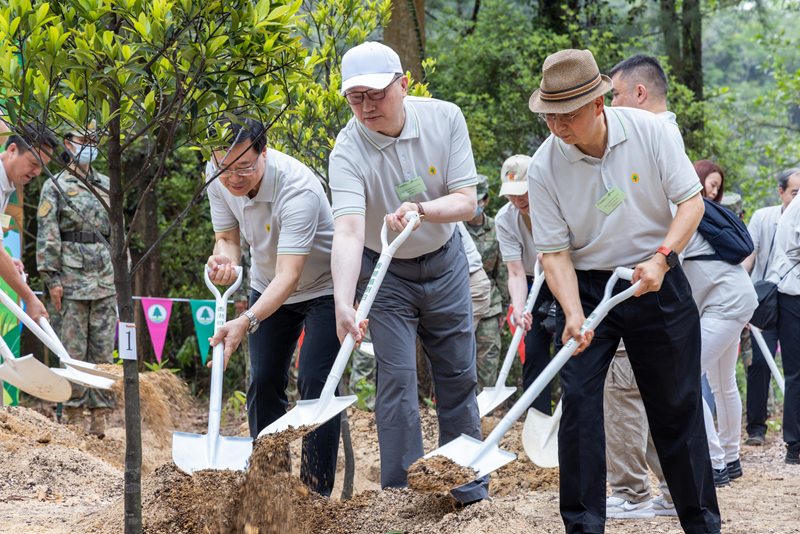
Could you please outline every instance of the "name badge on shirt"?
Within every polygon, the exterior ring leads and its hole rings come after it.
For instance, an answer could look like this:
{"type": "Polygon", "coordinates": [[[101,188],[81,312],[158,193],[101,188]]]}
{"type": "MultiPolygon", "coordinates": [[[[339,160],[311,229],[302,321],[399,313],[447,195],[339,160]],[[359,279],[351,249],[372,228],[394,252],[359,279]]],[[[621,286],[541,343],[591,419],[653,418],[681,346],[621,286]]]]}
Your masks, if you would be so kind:
{"type": "Polygon", "coordinates": [[[414,178],[395,186],[396,191],[401,202],[405,201],[409,198],[427,190],[427,188],[424,182],[420,176],[414,178]]]}
{"type": "Polygon", "coordinates": [[[12,219],[10,215],[6,214],[2,214],[1,216],[0,214],[0,222],[2,226],[3,229],[6,230],[10,227],[12,219]]]}
{"type": "Polygon", "coordinates": [[[612,187],[596,204],[596,207],[601,210],[605,215],[610,215],[627,196],[625,193],[616,187],[612,187]]]}

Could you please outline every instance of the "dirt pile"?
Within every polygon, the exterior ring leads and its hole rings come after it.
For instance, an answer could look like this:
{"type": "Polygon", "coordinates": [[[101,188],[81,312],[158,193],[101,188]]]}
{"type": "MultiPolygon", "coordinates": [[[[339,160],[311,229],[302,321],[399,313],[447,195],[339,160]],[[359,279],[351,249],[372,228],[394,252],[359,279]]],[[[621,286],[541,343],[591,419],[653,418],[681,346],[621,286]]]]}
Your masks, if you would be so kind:
{"type": "Polygon", "coordinates": [[[422,458],[413,463],[408,470],[408,484],[415,491],[432,493],[437,492],[445,492],[476,479],[478,474],[475,469],[468,466],[460,465],[440,454],[427,459],[422,458]]]}

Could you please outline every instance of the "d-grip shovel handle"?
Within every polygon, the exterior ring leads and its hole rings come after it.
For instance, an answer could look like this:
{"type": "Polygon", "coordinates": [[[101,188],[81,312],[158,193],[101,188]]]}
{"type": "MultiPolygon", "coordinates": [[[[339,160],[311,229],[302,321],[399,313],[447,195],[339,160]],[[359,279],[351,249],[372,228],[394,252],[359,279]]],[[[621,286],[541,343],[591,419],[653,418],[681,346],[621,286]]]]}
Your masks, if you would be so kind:
{"type": "MultiPolygon", "coordinates": [[[[409,210],[404,217],[409,222],[400,234],[389,244],[387,240],[387,226],[385,220],[384,221],[381,233],[382,251],[373,273],[364,291],[356,313],[356,323],[357,327],[366,318],[394,254],[410,235],[419,217],[418,213],[409,210]]],[[[319,398],[324,401],[325,399],[332,398],[341,378],[356,342],[352,335],[348,333],[345,338],[319,398]]]]}
{"type": "MultiPolygon", "coordinates": [[[[512,341],[509,347],[500,372],[496,381],[495,387],[502,387],[505,383],[520,343],[526,332],[522,325],[517,325],[512,341]]],[[[543,284],[545,280],[545,276],[541,265],[537,258],[534,268],[534,280],[525,305],[524,313],[532,313],[533,307],[543,284]]]]}
{"type": "MultiPolygon", "coordinates": [[[[478,454],[479,457],[486,449],[497,446],[500,440],[550,382],[577,349],[580,344],[572,337],[533,382],[486,439],[478,454]]],[[[581,328],[581,333],[595,328],[615,305],[632,296],[641,283],[637,282],[629,288],[614,296],[612,294],[616,282],[621,279],[630,280],[634,270],[625,268],[617,268],[607,282],[603,298],[595,310],[586,319],[581,328]]]]}

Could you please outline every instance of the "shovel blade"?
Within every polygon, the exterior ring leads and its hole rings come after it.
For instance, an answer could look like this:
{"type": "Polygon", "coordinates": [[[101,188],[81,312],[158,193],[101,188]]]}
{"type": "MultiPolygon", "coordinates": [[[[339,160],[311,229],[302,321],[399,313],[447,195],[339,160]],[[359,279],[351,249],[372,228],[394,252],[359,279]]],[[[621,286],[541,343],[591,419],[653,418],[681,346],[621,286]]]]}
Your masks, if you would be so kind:
{"type": "Polygon", "coordinates": [[[488,387],[483,389],[481,393],[477,396],[477,400],[479,408],[479,413],[481,418],[487,415],[518,390],[514,387],[500,386],[502,387],[488,387]]]}
{"type": "Polygon", "coordinates": [[[516,459],[516,455],[500,449],[496,446],[485,447],[484,442],[463,434],[461,436],[424,456],[426,458],[438,455],[444,456],[461,465],[471,467],[478,472],[478,478],[486,475],[500,468],[516,459]]]}
{"type": "Polygon", "coordinates": [[[548,468],[558,467],[558,432],[561,415],[561,407],[560,402],[552,416],[546,415],[531,407],[528,411],[522,434],[523,447],[530,460],[539,467],[548,468]]]}
{"type": "Polygon", "coordinates": [[[74,383],[87,387],[101,389],[110,389],[115,380],[81,372],[74,368],[68,367],[63,369],[53,368],[52,372],[74,383]]]}
{"type": "Polygon", "coordinates": [[[103,371],[97,368],[95,364],[72,359],[67,360],[62,358],[62,362],[67,366],[88,374],[113,380],[120,378],[118,375],[103,371]]]}
{"type": "Polygon", "coordinates": [[[252,438],[246,437],[231,437],[204,435],[180,432],[173,432],[173,461],[179,469],[190,475],[197,471],[209,469],[243,471],[246,467],[252,452],[252,438]]]}
{"type": "Polygon", "coordinates": [[[258,437],[281,432],[291,427],[298,428],[305,426],[321,425],[336,416],[358,400],[358,396],[344,396],[342,397],[335,397],[329,402],[324,405],[319,399],[313,400],[305,400],[298,401],[295,407],[280,418],[264,429],[259,433],[258,437]]]}
{"type": "Polygon", "coordinates": [[[28,355],[14,360],[6,359],[0,367],[0,379],[13,385],[26,393],[49,402],[64,402],[70,399],[72,389],[69,382],[54,372],[57,369],[50,369],[32,355],[28,355]]]}

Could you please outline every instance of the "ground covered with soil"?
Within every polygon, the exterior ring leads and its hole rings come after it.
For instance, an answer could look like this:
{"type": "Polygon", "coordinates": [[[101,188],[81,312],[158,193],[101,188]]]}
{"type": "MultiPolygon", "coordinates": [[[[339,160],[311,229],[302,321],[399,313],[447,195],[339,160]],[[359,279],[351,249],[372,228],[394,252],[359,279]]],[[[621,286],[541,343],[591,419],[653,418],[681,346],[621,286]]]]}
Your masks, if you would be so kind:
{"type": "MultiPolygon", "coordinates": [[[[520,442],[522,423],[515,424],[499,446],[518,455],[518,459],[492,474],[490,486],[491,501],[464,507],[445,492],[423,494],[410,489],[380,490],[380,465],[374,414],[349,409],[356,464],[355,495],[350,501],[339,502],[345,457],[341,450],[333,499],[325,499],[309,491],[295,475],[299,474],[300,438],[304,429],[292,430],[288,435],[256,440],[250,470],[244,473],[205,471],[189,477],[172,465],[169,438],[173,429],[203,434],[207,423],[203,408],[186,400],[168,377],[150,380],[154,393],[166,400],[168,418],[145,416],[144,435],[146,449],[142,493],[145,532],[201,534],[333,534],[442,533],[484,534],[563,533],[558,510],[558,469],[539,469],[526,458],[520,442]],[[292,454],[291,468],[284,460],[287,442],[292,454]]],[[[101,440],[24,408],[1,408],[0,413],[0,532],[38,532],[52,534],[121,533],[123,517],[122,489],[124,452],[124,433],[119,412],[112,414],[107,438],[101,440]]],[[[743,477],[718,491],[725,534],[800,533],[800,467],[783,463],[784,448],[778,435],[770,435],[768,447],[742,447],[743,477]]],[[[676,534],[683,532],[676,518],[662,517],[638,520],[608,520],[606,532],[614,534],[653,532],[676,534]]],[[[436,414],[427,407],[420,407],[425,451],[437,448],[436,414]]],[[[245,421],[229,417],[222,433],[226,435],[247,435],[245,421]]],[[[483,437],[493,429],[499,419],[488,417],[483,419],[483,437]]],[[[150,400],[151,409],[163,414],[150,400]]]]}

